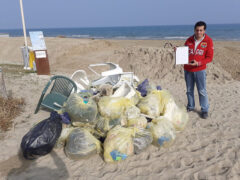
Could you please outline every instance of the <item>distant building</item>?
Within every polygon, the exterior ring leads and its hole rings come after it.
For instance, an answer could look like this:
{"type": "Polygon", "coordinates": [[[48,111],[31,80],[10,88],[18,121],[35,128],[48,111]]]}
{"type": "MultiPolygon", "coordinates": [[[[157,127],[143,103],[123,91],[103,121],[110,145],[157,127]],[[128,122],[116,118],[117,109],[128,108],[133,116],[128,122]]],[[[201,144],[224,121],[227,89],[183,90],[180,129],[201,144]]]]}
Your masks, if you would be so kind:
{"type": "Polygon", "coordinates": [[[9,37],[9,34],[4,33],[0,33],[0,37],[9,37]]]}

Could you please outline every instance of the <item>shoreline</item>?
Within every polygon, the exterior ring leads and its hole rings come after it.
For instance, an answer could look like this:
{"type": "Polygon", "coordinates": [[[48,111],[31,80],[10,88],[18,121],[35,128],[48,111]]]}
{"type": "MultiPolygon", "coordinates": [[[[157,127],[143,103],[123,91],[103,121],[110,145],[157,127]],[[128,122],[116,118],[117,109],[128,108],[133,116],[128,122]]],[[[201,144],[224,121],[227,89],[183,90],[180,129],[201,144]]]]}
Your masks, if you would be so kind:
{"type": "MultiPolygon", "coordinates": [[[[142,41],[146,40],[147,41],[184,41],[189,37],[183,38],[116,38],[107,38],[89,37],[85,37],[87,38],[81,37],[75,37],[60,35],[56,36],[46,36],[43,38],[60,38],[73,39],[90,40],[120,40],[118,41],[124,40],[139,41],[143,40],[142,41]]],[[[220,42],[240,42],[240,39],[213,39],[212,37],[213,41],[220,42]]],[[[0,36],[0,38],[24,38],[24,36],[10,36],[8,37],[4,36],[0,36]]],[[[30,38],[28,35],[27,38],[30,38]]]]}

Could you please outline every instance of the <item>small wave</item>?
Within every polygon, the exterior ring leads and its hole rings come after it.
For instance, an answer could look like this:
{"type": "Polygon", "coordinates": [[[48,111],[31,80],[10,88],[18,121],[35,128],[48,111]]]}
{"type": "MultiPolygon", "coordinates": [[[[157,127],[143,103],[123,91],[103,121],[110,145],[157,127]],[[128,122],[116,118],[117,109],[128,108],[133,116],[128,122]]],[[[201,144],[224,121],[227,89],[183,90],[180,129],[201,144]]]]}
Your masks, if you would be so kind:
{"type": "Polygon", "coordinates": [[[96,39],[107,39],[107,37],[99,36],[91,36],[91,38],[96,39]]]}
{"type": "Polygon", "coordinates": [[[184,40],[188,38],[187,36],[166,36],[168,37],[164,37],[164,39],[173,39],[180,40],[184,40]]]}
{"type": "Polygon", "coordinates": [[[71,37],[80,38],[89,38],[91,36],[89,35],[71,35],[71,37]]]}
{"type": "Polygon", "coordinates": [[[127,37],[125,36],[117,36],[112,38],[116,39],[127,39],[127,37]]]}
{"type": "Polygon", "coordinates": [[[147,36],[134,36],[136,37],[130,36],[116,36],[112,38],[115,39],[122,39],[137,40],[142,40],[155,39],[153,37],[147,36]]]}
{"type": "Polygon", "coordinates": [[[155,39],[153,37],[147,36],[137,36],[139,37],[135,37],[134,39],[143,40],[155,39]]]}

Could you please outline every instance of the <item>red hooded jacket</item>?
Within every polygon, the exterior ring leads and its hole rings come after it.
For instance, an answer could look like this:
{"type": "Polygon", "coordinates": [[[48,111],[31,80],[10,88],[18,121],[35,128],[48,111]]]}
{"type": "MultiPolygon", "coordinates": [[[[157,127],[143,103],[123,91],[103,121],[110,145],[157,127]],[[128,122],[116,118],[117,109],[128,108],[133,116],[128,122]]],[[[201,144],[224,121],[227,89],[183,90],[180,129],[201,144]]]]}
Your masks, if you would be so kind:
{"type": "Polygon", "coordinates": [[[184,70],[192,72],[200,71],[206,69],[206,64],[211,62],[213,58],[214,50],[212,39],[206,34],[205,35],[204,39],[200,42],[195,51],[195,40],[194,35],[190,37],[186,40],[185,45],[189,47],[189,64],[192,60],[196,60],[198,62],[198,66],[184,65],[184,70]]]}

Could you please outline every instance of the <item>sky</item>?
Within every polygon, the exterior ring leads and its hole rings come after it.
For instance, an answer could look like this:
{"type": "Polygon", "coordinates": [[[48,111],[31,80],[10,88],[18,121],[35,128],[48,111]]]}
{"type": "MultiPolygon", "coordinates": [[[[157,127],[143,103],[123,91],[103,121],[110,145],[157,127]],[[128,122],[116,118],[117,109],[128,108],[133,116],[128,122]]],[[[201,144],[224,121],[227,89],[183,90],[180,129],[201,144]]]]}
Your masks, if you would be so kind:
{"type": "MultiPolygon", "coordinates": [[[[203,20],[207,22],[207,24],[225,24],[240,23],[240,0],[23,0],[25,19],[27,28],[48,28],[71,27],[102,27],[125,26],[137,26],[160,25],[188,25],[195,24],[196,21],[203,20]]],[[[0,0],[0,29],[9,29],[22,28],[19,0],[0,0]]]]}

